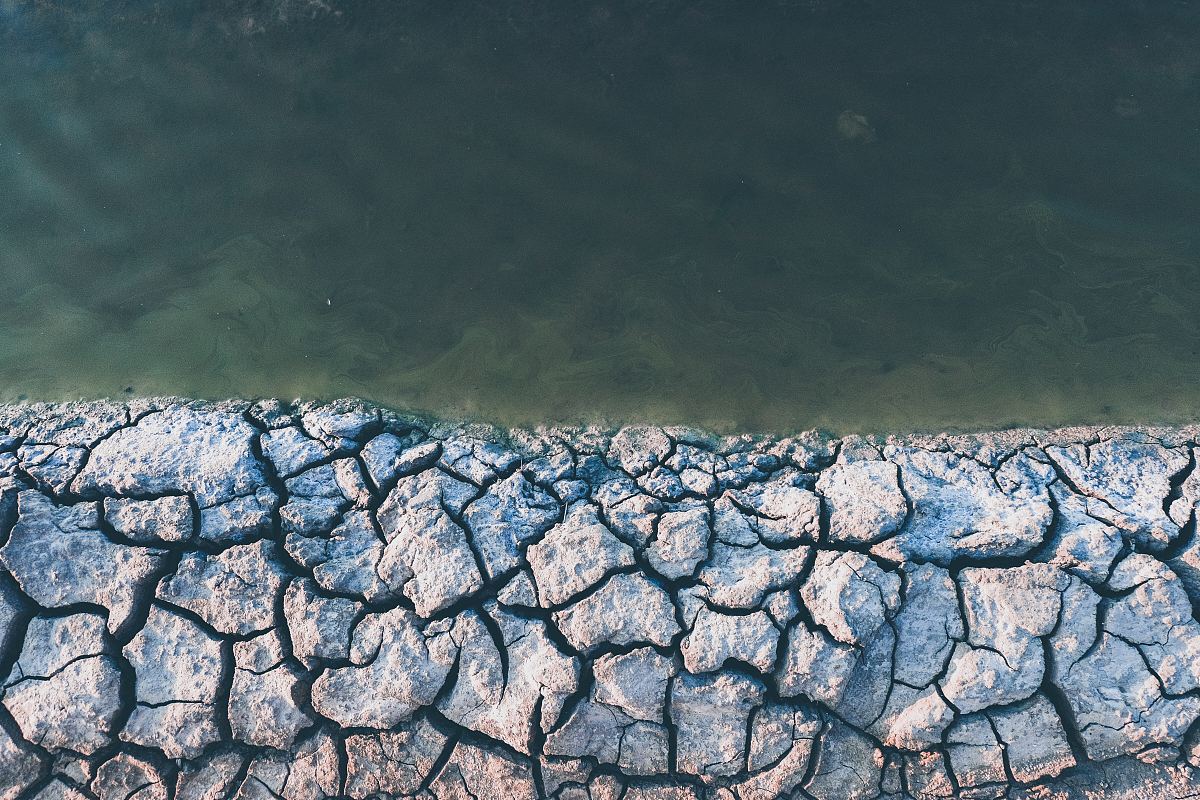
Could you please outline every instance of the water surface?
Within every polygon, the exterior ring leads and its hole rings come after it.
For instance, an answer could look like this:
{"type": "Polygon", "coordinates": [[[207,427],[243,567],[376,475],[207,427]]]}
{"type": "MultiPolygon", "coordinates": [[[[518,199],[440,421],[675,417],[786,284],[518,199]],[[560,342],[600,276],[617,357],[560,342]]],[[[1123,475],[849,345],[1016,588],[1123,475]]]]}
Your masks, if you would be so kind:
{"type": "Polygon", "coordinates": [[[513,424],[587,420],[646,420],[774,430],[826,426],[839,431],[1105,422],[1194,421],[1200,404],[1200,9],[1189,3],[766,2],[364,2],[0,2],[0,400],[132,394],[364,396],[384,403],[513,424]]]}

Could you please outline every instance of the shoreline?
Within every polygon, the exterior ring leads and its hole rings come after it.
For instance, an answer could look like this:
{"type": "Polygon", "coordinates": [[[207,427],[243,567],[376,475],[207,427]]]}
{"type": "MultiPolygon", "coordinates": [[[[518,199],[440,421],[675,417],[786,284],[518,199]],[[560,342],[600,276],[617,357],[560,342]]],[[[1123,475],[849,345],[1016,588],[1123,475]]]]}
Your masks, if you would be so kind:
{"type": "Polygon", "coordinates": [[[0,406],[0,654],[5,669],[0,734],[0,798],[115,797],[142,785],[176,798],[250,796],[262,787],[286,799],[387,796],[766,800],[772,797],[1174,797],[1194,788],[1200,756],[1200,543],[1196,536],[1200,426],[1082,427],[955,434],[720,436],[685,427],[508,429],[408,415],[352,399],[322,404],[134,398],[124,401],[0,406]]]}

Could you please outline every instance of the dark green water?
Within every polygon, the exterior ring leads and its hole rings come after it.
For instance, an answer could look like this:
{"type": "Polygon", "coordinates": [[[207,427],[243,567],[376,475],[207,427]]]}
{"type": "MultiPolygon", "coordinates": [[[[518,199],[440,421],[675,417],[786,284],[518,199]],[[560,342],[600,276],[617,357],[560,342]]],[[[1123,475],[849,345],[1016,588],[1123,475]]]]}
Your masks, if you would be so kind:
{"type": "Polygon", "coordinates": [[[631,419],[773,429],[827,426],[840,431],[1098,422],[1180,422],[1200,417],[1200,6],[1193,3],[1022,2],[482,2],[0,3],[0,400],[133,394],[363,396],[387,403],[510,423],[631,419]]]}

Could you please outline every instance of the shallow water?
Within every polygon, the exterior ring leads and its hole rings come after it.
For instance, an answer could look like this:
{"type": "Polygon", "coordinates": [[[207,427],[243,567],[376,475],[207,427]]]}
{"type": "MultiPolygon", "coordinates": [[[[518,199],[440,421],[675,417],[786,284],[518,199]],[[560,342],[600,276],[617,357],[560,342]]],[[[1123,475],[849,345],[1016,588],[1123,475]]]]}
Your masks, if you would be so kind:
{"type": "Polygon", "coordinates": [[[1200,416],[1200,12],[1193,4],[705,2],[418,2],[30,3],[0,0],[0,400],[132,394],[362,396],[394,405],[510,423],[631,419],[778,430],[822,426],[839,431],[1105,422],[1183,422],[1200,416]]]}

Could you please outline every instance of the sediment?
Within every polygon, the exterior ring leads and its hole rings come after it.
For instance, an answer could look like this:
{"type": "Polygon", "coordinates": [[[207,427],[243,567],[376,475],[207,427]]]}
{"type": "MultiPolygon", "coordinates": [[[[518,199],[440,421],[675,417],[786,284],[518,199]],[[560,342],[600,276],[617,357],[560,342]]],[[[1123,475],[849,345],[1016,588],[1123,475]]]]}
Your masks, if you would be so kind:
{"type": "Polygon", "coordinates": [[[1198,429],[1085,428],[928,436],[719,436],[677,427],[504,429],[437,422],[352,401],[318,404],[133,400],[126,402],[0,406],[0,800],[181,800],[369,798],[639,800],[814,798],[1184,797],[1197,792],[1200,761],[1200,542],[1196,537],[1198,429]]]}

